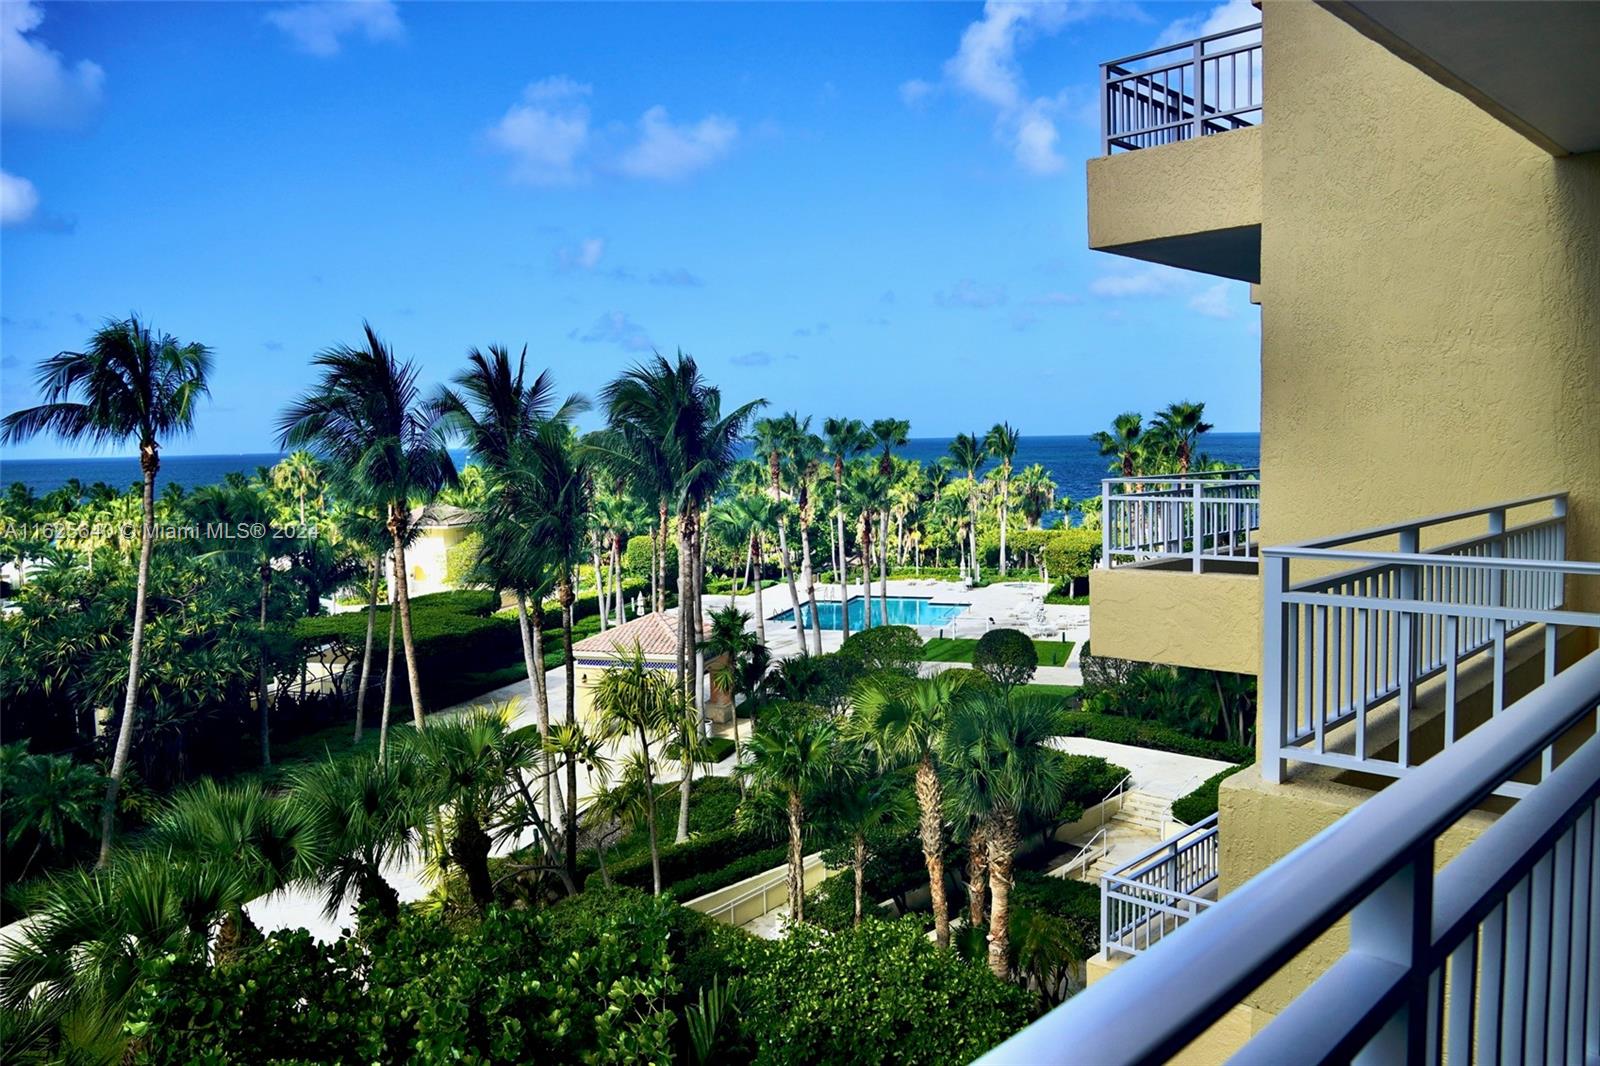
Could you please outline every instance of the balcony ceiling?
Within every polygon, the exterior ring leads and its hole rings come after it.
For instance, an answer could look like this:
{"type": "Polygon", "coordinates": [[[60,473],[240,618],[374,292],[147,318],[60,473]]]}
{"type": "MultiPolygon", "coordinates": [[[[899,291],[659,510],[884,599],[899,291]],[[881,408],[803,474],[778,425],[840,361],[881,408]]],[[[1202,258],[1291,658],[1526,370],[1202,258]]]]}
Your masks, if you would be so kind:
{"type": "Polygon", "coordinates": [[[1433,0],[1319,0],[1325,8],[1443,84],[1459,92],[1554,155],[1600,151],[1600,3],[1541,0],[1484,0],[1471,3],[1444,3],[1433,0]]]}

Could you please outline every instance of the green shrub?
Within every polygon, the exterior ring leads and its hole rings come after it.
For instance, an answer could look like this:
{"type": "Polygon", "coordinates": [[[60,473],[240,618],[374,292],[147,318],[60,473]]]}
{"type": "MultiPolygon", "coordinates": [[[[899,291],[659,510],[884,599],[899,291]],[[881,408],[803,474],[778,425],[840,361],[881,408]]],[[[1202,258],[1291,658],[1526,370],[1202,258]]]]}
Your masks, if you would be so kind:
{"type": "Polygon", "coordinates": [[[1066,712],[1062,717],[1063,735],[1086,737],[1112,743],[1118,743],[1235,763],[1247,761],[1253,758],[1253,750],[1243,745],[1226,741],[1196,738],[1156,723],[1080,709],[1066,712]]]}
{"type": "Polygon", "coordinates": [[[684,878],[664,887],[662,892],[671,898],[686,902],[785,864],[787,860],[787,845],[776,845],[744,856],[722,867],[684,878]]]}
{"type": "Polygon", "coordinates": [[[1131,660],[1092,655],[1091,642],[1085,642],[1080,653],[1080,664],[1085,690],[1092,690],[1118,687],[1125,683],[1141,664],[1131,660]]]}
{"type": "Polygon", "coordinates": [[[1249,767],[1248,763],[1222,771],[1209,778],[1191,792],[1174,801],[1171,808],[1174,818],[1187,825],[1193,825],[1218,812],[1220,784],[1223,780],[1249,767]]]}
{"type": "Polygon", "coordinates": [[[1010,902],[1016,907],[1039,910],[1067,921],[1082,945],[1090,955],[1097,949],[1100,933],[1101,892],[1098,885],[1062,877],[1052,877],[1036,871],[1022,870],[1015,873],[1010,902]]]}
{"type": "MultiPolygon", "coordinates": [[[[731,827],[703,833],[680,844],[662,843],[660,858],[663,888],[707,872],[718,871],[747,856],[770,849],[771,841],[760,836],[731,827]]],[[[620,885],[648,890],[653,884],[651,861],[647,846],[643,851],[614,863],[608,858],[608,869],[613,882],[620,885]]],[[[669,815],[658,809],[659,827],[670,834],[669,815]]],[[[598,872],[587,878],[586,887],[599,887],[602,881],[598,872]]]]}
{"type": "Polygon", "coordinates": [[[878,626],[853,634],[843,642],[838,654],[841,659],[857,668],[862,674],[889,672],[911,677],[916,676],[923,660],[923,643],[914,628],[907,626],[878,626]]]}
{"type": "Polygon", "coordinates": [[[991,630],[978,639],[973,655],[973,665],[1006,691],[1014,687],[1031,681],[1037,669],[1039,657],[1033,641],[1024,633],[1012,628],[997,628],[991,630]]]}
{"type": "Polygon", "coordinates": [[[739,988],[738,1022],[743,1039],[753,1048],[756,1064],[875,1063],[946,1063],[971,1061],[1029,1021],[1034,997],[1014,984],[996,978],[983,965],[970,962],[929,942],[918,918],[867,922],[861,928],[833,934],[803,926],[781,941],[749,940],[732,952],[739,988]]]}
{"type": "MultiPolygon", "coordinates": [[[[1067,768],[1063,799],[1066,804],[1075,804],[1082,810],[1098,803],[1128,775],[1127,769],[1097,756],[1077,755],[1069,754],[1064,757],[1067,768]]],[[[1062,820],[1069,821],[1081,817],[1081,813],[1073,818],[1062,820]]]]}

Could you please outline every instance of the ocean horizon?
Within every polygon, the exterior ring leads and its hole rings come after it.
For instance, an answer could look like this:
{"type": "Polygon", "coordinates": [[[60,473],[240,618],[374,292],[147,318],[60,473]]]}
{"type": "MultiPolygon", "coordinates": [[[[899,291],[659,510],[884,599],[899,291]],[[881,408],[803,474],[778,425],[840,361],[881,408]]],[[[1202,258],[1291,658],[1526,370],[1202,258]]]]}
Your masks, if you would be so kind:
{"type": "MultiPolygon", "coordinates": [[[[1058,494],[1075,501],[1100,492],[1100,480],[1108,475],[1107,462],[1088,435],[1024,435],[1021,439],[1015,464],[1018,469],[1036,463],[1043,465],[1058,486],[1058,494]]],[[[77,478],[86,488],[98,481],[122,490],[141,479],[137,456],[34,459],[8,459],[0,454],[0,486],[6,487],[19,482],[41,496],[77,478]]],[[[282,452],[201,455],[163,455],[157,485],[178,484],[187,490],[221,481],[230,473],[254,474],[259,467],[269,467],[284,457],[282,452]]],[[[1200,449],[1208,458],[1244,466],[1260,465],[1260,436],[1258,432],[1212,432],[1203,435],[1200,449]]],[[[896,454],[928,464],[945,454],[953,437],[914,437],[896,454]]],[[[465,449],[454,449],[458,464],[469,458],[465,449]]]]}

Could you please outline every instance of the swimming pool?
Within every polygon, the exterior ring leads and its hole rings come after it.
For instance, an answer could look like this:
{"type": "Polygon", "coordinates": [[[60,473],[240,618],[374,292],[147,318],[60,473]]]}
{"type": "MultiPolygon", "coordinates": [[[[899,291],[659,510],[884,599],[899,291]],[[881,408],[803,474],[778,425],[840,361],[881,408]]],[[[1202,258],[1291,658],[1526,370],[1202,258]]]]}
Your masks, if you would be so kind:
{"type": "MultiPolygon", "coordinates": [[[[966,604],[940,603],[927,598],[891,596],[887,598],[888,624],[919,626],[939,626],[947,623],[967,609],[966,604]]],[[[841,605],[836,601],[821,601],[817,603],[818,619],[823,630],[841,630],[841,605]]],[[[851,631],[858,631],[864,627],[865,609],[862,597],[854,596],[848,602],[848,620],[851,631]]],[[[883,624],[883,603],[875,596],[872,602],[872,617],[874,624],[883,624]]],[[[791,609],[773,617],[774,622],[792,622],[795,612],[791,609]]],[[[810,625],[809,606],[802,608],[802,624],[810,625]]]]}

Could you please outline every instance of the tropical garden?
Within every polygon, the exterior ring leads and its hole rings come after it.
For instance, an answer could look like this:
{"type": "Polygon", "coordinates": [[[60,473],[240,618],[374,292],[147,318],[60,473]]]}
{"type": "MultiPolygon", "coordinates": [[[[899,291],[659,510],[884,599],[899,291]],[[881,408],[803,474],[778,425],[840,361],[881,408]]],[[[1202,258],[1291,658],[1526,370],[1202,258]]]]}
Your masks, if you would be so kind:
{"type": "MultiPolygon", "coordinates": [[[[17,485],[4,496],[0,557],[21,575],[0,630],[0,780],[7,918],[23,921],[0,961],[0,1041],[17,1061],[475,1060],[926,1061],[976,1055],[1076,988],[1098,932],[1098,898],[1090,887],[1045,876],[1040,847],[1121,779],[1118,767],[1061,752],[1050,740],[1075,733],[1248,760],[1251,692],[1242,680],[1086,658],[1083,693],[1032,685],[1038,650],[1023,635],[996,630],[971,647],[927,648],[914,630],[887,624],[888,579],[902,574],[1048,582],[1063,597],[1095,562],[1097,501],[1062,501],[1043,466],[1016,467],[1016,427],[958,436],[941,462],[907,460],[908,421],[809,418],[727,403],[690,355],[645,359],[591,397],[566,394],[508,347],[472,348],[449,384],[431,392],[374,329],[314,356],[311,383],[278,419],[282,462],[191,491],[160,482],[162,453],[203,413],[212,353],[129,317],[39,366],[41,403],[0,420],[0,438],[137,446],[143,478],[132,492],[74,483],[39,497],[17,485]],[[601,672],[592,717],[577,714],[574,642],[637,615],[674,608],[676,670],[625,658],[601,672]],[[789,935],[761,941],[679,905],[777,865],[787,868],[789,935]],[[439,505],[470,510],[475,528],[450,563],[461,590],[413,597],[405,553],[439,505]],[[257,928],[249,904],[288,888],[314,893],[351,924],[334,942],[257,928]],[[816,602],[833,587],[879,605],[837,651],[824,655],[816,602]],[[738,701],[731,738],[711,737],[703,704],[708,681],[738,701]],[[424,870],[429,894],[403,902],[384,874],[400,865],[424,870]],[[807,610],[769,620],[760,593],[776,583],[807,610]],[[803,653],[775,662],[767,629],[793,626],[803,653]],[[754,615],[708,601],[719,592],[753,593],[754,615]],[[936,656],[972,665],[923,678],[921,662],[936,656]],[[831,877],[807,884],[807,857],[820,852],[831,877]],[[459,705],[515,684],[512,703],[459,705]]],[[[1098,442],[1116,471],[1200,467],[1201,405],[1174,404],[1148,428],[1126,414],[1098,442]]]]}

